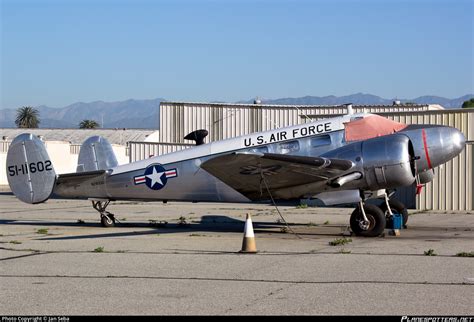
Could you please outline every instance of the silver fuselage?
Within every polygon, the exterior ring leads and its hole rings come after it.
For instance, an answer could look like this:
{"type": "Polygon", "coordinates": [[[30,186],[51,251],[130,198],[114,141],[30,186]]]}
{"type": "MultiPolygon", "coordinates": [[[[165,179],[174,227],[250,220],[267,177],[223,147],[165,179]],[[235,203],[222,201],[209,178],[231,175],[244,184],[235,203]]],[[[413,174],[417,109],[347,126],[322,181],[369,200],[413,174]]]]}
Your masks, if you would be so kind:
{"type": "MultiPolygon", "coordinates": [[[[376,164],[379,159],[383,168],[402,166],[398,163],[390,164],[390,160],[400,160],[398,149],[390,149],[386,143],[408,141],[412,147],[411,155],[416,159],[413,171],[420,173],[444,163],[457,155],[464,147],[464,137],[457,129],[441,126],[410,126],[396,133],[369,140],[345,142],[344,123],[350,122],[354,115],[346,115],[340,117],[264,132],[213,142],[188,149],[108,169],[103,175],[77,184],[63,184],[55,187],[54,193],[60,196],[70,198],[99,198],[113,200],[165,200],[228,202],[249,202],[249,199],[207,172],[199,166],[209,159],[234,152],[257,152],[314,157],[318,156],[346,158],[356,165],[349,172],[369,173],[368,164],[364,160],[372,160],[370,164],[376,164]],[[143,175],[146,168],[153,164],[159,164],[166,170],[176,171],[176,175],[168,179],[165,186],[159,190],[154,190],[143,184],[137,184],[137,180],[143,175]]],[[[320,192],[355,189],[368,190],[367,180],[373,180],[368,173],[364,183],[358,179],[338,188],[330,187],[324,181],[295,188],[291,194],[278,196],[284,199],[288,199],[315,195],[320,192]]]]}

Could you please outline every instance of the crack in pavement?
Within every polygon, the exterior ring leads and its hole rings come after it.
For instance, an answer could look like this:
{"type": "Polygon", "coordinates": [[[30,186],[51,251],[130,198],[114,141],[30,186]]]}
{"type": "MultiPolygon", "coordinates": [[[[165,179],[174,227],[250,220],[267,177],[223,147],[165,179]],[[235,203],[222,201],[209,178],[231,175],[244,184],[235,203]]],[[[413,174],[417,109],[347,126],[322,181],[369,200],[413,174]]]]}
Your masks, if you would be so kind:
{"type": "MultiPolygon", "coordinates": [[[[247,254],[243,254],[238,251],[222,251],[204,250],[169,249],[169,250],[160,252],[154,251],[130,251],[126,250],[108,251],[104,251],[99,253],[89,250],[76,250],[52,251],[32,250],[38,253],[45,254],[76,254],[80,253],[87,254],[130,254],[153,255],[225,255],[248,256],[247,254]]],[[[330,247],[322,247],[321,250],[314,249],[307,252],[261,251],[251,256],[288,256],[311,255],[337,255],[352,256],[356,255],[371,256],[399,256],[422,257],[427,257],[427,255],[419,253],[417,254],[411,253],[391,253],[357,252],[349,248],[352,252],[348,254],[343,254],[338,251],[330,252],[324,250],[329,249],[334,249],[334,245],[330,247]]],[[[455,255],[447,255],[439,254],[430,258],[453,258],[466,259],[470,257],[463,257],[455,255]]],[[[33,251],[30,249],[20,249],[4,247],[0,247],[0,250],[15,251],[33,251]]],[[[0,261],[3,260],[11,258],[0,259],[0,261]]],[[[12,257],[13,259],[17,257],[12,257]]]]}
{"type": "Polygon", "coordinates": [[[426,281],[420,282],[415,281],[411,282],[395,281],[353,280],[329,281],[313,281],[291,280],[263,279],[250,279],[228,278],[195,277],[151,276],[138,276],[116,275],[106,275],[102,276],[98,275],[31,275],[6,274],[0,274],[0,278],[61,278],[84,279],[137,279],[160,280],[178,280],[191,281],[211,281],[234,282],[270,283],[295,284],[364,284],[385,284],[408,285],[426,285],[449,286],[468,286],[473,287],[474,285],[464,282],[430,282],[426,281]]]}

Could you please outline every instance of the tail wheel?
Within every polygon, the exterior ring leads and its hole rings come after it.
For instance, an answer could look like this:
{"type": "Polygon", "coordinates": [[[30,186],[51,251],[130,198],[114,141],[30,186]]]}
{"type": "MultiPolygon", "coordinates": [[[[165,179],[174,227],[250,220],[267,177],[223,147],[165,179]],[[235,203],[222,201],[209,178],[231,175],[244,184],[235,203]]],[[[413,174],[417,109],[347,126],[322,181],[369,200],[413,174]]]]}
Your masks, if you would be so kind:
{"type": "Polygon", "coordinates": [[[350,225],[352,230],[357,236],[370,237],[376,237],[380,235],[384,231],[386,224],[386,219],[383,211],[378,207],[374,205],[369,204],[365,204],[364,209],[366,216],[368,220],[368,223],[365,222],[363,216],[362,212],[359,206],[355,209],[351,215],[350,221],[350,225]]]}
{"type": "MultiPolygon", "coordinates": [[[[403,227],[407,229],[408,214],[406,206],[401,202],[395,199],[390,199],[389,202],[390,207],[392,211],[392,213],[395,212],[401,214],[403,219],[403,227]]],[[[387,219],[387,224],[390,228],[391,226],[391,222],[389,221],[393,220],[390,218],[388,209],[386,204],[384,201],[380,207],[387,219]]]]}

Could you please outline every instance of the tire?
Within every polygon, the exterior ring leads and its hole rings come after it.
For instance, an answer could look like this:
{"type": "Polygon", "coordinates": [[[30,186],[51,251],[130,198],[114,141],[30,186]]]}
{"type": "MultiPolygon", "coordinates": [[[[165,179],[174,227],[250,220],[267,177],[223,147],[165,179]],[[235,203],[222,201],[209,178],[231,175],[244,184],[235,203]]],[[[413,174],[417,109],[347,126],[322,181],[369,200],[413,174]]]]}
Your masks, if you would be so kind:
{"type": "MultiPolygon", "coordinates": [[[[395,199],[390,199],[389,202],[392,212],[396,212],[402,215],[403,221],[403,228],[407,229],[408,214],[407,209],[403,203],[395,199]]],[[[389,218],[389,215],[386,203],[384,201],[380,207],[380,208],[383,212],[386,217],[387,217],[387,228],[391,228],[392,226],[392,218],[389,218]]]]}
{"type": "Polygon", "coordinates": [[[365,229],[361,227],[360,222],[363,219],[361,211],[359,206],[355,209],[351,215],[350,220],[350,225],[352,230],[356,236],[371,237],[376,237],[382,234],[385,228],[386,224],[386,219],[384,214],[382,210],[378,207],[374,205],[368,204],[364,204],[364,210],[369,221],[369,228],[365,229]]]}
{"type": "Polygon", "coordinates": [[[108,227],[114,227],[115,225],[115,219],[113,215],[105,215],[101,216],[101,222],[102,226],[107,228],[108,227]]]}

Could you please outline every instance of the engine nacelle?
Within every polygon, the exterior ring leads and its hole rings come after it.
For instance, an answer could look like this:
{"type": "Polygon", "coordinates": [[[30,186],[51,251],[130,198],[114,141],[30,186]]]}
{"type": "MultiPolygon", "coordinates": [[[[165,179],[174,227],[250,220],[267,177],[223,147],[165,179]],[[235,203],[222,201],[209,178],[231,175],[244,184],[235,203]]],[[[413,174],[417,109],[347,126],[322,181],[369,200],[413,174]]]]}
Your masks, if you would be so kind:
{"type": "MultiPolygon", "coordinates": [[[[340,186],[345,189],[361,189],[374,191],[381,189],[392,188],[411,185],[415,180],[414,150],[411,142],[409,138],[402,134],[395,134],[361,141],[350,144],[329,152],[322,156],[342,159],[354,161],[355,166],[351,171],[351,173],[358,171],[362,174],[361,178],[350,181],[340,186]]],[[[331,184],[334,186],[335,180],[331,184]]]]}
{"type": "Polygon", "coordinates": [[[362,154],[364,173],[364,177],[370,190],[376,190],[386,188],[392,188],[411,185],[415,180],[414,150],[409,138],[404,135],[391,135],[388,136],[376,138],[362,142],[362,154]]]}

